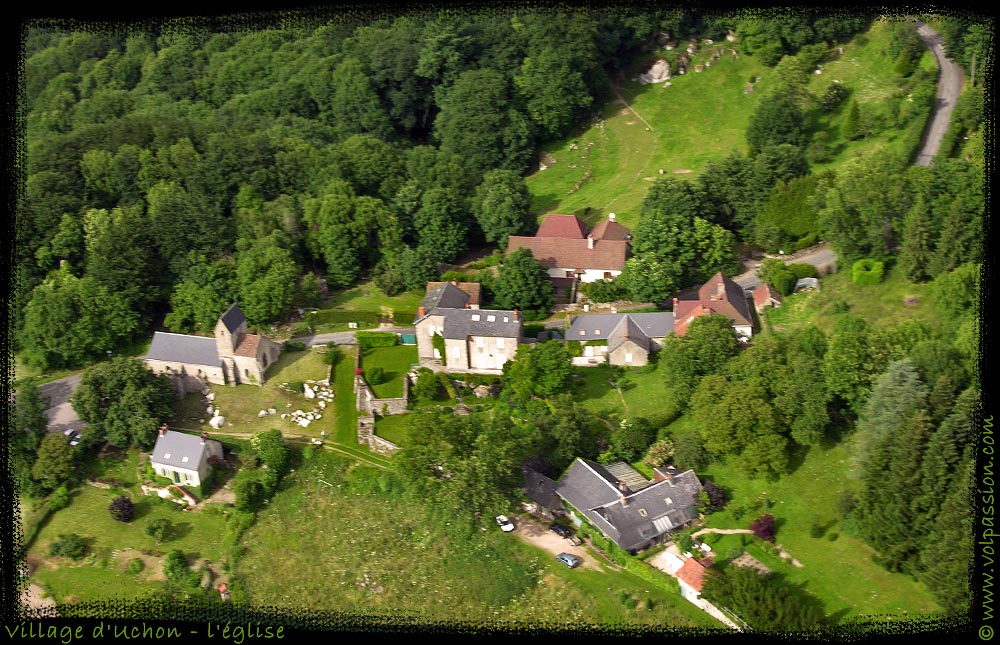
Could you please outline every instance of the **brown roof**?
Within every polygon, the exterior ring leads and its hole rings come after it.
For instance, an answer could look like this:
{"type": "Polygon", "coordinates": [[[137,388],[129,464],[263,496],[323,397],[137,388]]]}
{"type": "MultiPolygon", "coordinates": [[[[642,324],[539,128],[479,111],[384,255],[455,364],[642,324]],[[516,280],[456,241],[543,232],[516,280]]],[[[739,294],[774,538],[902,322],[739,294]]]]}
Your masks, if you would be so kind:
{"type": "Polygon", "coordinates": [[[673,313],[674,317],[674,330],[677,335],[684,335],[688,326],[693,319],[703,315],[710,314],[714,311],[707,307],[700,301],[679,301],[675,304],[673,313]]]}
{"type": "Polygon", "coordinates": [[[783,302],[781,296],[770,284],[765,282],[758,286],[753,292],[753,296],[755,304],[758,307],[765,304],[769,299],[773,299],[779,303],[783,302]]]}
{"type": "Polygon", "coordinates": [[[593,228],[590,234],[596,240],[627,240],[630,233],[629,229],[616,222],[609,220],[604,220],[593,228]]]}
{"type": "Polygon", "coordinates": [[[256,357],[261,336],[253,334],[246,334],[241,339],[238,345],[234,351],[234,355],[252,357],[256,357]]]}
{"type": "MultiPolygon", "coordinates": [[[[451,284],[455,286],[469,296],[469,305],[477,305],[481,304],[482,285],[477,282],[458,282],[452,281],[451,284]]],[[[432,290],[445,284],[445,282],[428,282],[427,285],[425,295],[430,294],[432,290]]]]}
{"type": "Polygon", "coordinates": [[[585,269],[612,271],[623,270],[628,251],[628,245],[626,241],[608,240],[595,241],[594,248],[588,248],[588,239],[572,239],[552,237],[509,236],[507,250],[508,254],[520,248],[528,248],[544,268],[585,269]]]}
{"type": "Polygon", "coordinates": [[[681,568],[676,572],[676,577],[685,583],[697,592],[701,592],[706,570],[699,561],[692,557],[686,560],[681,568]]]}
{"type": "Polygon", "coordinates": [[[585,223],[575,215],[553,214],[548,214],[539,227],[536,233],[536,237],[562,238],[581,239],[585,237],[587,228],[585,223]]]}
{"type": "Polygon", "coordinates": [[[724,315],[737,325],[753,325],[753,318],[743,288],[720,272],[710,278],[698,291],[698,300],[676,300],[674,307],[675,328],[676,334],[683,335],[690,320],[698,316],[713,312],[724,315]]]}

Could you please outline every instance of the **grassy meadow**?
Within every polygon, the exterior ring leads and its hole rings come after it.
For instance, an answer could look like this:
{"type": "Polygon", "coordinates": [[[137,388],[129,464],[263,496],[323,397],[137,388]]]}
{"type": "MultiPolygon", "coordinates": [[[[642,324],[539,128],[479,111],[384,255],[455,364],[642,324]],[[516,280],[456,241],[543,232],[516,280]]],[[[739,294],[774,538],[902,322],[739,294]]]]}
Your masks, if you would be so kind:
{"type": "Polygon", "coordinates": [[[418,361],[418,353],[416,345],[398,345],[390,347],[375,347],[362,351],[361,366],[367,376],[374,369],[379,368],[383,370],[384,381],[378,385],[369,383],[373,392],[377,398],[397,398],[403,396],[403,383],[407,373],[418,361]]]}

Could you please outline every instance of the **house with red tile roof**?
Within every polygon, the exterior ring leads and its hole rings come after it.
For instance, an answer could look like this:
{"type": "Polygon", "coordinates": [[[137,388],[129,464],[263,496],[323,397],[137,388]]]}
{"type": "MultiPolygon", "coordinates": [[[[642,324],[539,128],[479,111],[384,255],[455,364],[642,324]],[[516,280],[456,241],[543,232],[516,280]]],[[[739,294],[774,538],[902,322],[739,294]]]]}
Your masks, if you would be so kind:
{"type": "Polygon", "coordinates": [[[220,317],[216,324],[213,338],[155,331],[149,350],[142,360],[152,371],[169,375],[179,396],[183,396],[188,392],[202,390],[207,383],[236,385],[242,383],[263,385],[267,368],[277,360],[281,352],[281,346],[264,336],[248,333],[247,319],[237,304],[233,303],[220,317]]]}
{"type": "Polygon", "coordinates": [[[528,248],[553,279],[569,279],[580,282],[591,282],[603,279],[611,280],[620,275],[630,251],[630,232],[612,219],[601,223],[587,234],[586,224],[574,215],[550,214],[543,220],[535,236],[509,236],[506,251],[507,255],[520,248],[528,248]]]}
{"type": "Polygon", "coordinates": [[[753,292],[753,297],[755,308],[759,315],[766,307],[777,307],[781,305],[782,301],[781,294],[772,286],[765,282],[758,286],[753,292]]]}
{"type": "Polygon", "coordinates": [[[700,594],[702,590],[707,568],[703,562],[693,557],[690,557],[685,560],[683,565],[675,574],[678,580],[682,596],[696,605],[700,605],[700,594]]]}
{"type": "Polygon", "coordinates": [[[737,334],[743,338],[750,338],[754,332],[754,320],[747,296],[742,287],[720,272],[710,278],[699,290],[696,299],[673,299],[674,331],[679,335],[685,334],[688,326],[695,318],[704,315],[722,315],[729,318],[737,334]]]}

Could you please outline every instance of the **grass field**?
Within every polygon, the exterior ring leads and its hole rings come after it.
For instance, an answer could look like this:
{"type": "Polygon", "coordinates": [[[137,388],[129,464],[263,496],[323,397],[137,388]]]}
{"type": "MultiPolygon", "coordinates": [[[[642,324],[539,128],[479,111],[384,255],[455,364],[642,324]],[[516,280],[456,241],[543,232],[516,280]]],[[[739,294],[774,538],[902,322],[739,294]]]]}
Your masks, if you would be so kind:
{"type": "MultiPolygon", "coordinates": [[[[748,528],[751,521],[763,513],[773,514],[777,521],[776,542],[805,566],[797,568],[785,561],[767,554],[752,544],[747,550],[771,569],[787,575],[787,579],[820,598],[828,616],[842,619],[867,615],[917,613],[941,611],[926,586],[904,575],[891,573],[872,561],[873,549],[861,541],[847,534],[837,524],[837,502],[840,491],[855,489],[858,484],[844,475],[848,472],[850,451],[847,441],[830,448],[813,447],[793,473],[776,482],[745,478],[728,465],[713,464],[699,472],[699,476],[710,478],[730,491],[732,498],[724,511],[707,516],[706,526],[718,528],[748,528]],[[747,514],[738,520],[733,518],[731,509],[760,498],[770,500],[771,506],[747,514]],[[809,534],[814,518],[827,528],[827,533],[838,533],[836,540],[830,541],[827,536],[815,538],[809,534]]],[[[722,556],[737,543],[738,538],[728,537],[712,546],[722,556]]]]}
{"type": "MultiPolygon", "coordinates": [[[[355,287],[333,293],[321,308],[334,308],[361,311],[380,312],[383,307],[391,308],[394,312],[416,312],[424,293],[422,290],[402,293],[396,296],[387,296],[372,282],[363,282],[355,287]]],[[[400,326],[408,326],[412,324],[412,320],[396,319],[395,323],[400,326]]]]}
{"type": "Polygon", "coordinates": [[[375,347],[363,351],[361,362],[361,367],[367,376],[375,368],[383,369],[384,382],[376,385],[369,383],[376,398],[397,398],[403,396],[403,381],[411,367],[418,362],[418,354],[416,345],[397,345],[390,347],[375,347]]]}
{"type": "Polygon", "coordinates": [[[641,368],[628,369],[620,385],[620,392],[610,386],[608,380],[609,368],[606,364],[592,367],[573,367],[573,374],[580,377],[574,390],[574,396],[581,405],[595,413],[609,410],[623,412],[625,416],[642,417],[654,416],[662,413],[662,394],[667,389],[661,373],[657,369],[641,368]]]}
{"type": "MultiPolygon", "coordinates": [[[[696,178],[711,161],[723,158],[734,150],[746,154],[745,129],[761,97],[768,89],[770,69],[744,54],[736,61],[726,54],[714,65],[702,72],[672,77],[670,87],[626,82],[620,93],[642,120],[618,101],[607,104],[600,114],[603,120],[543,147],[557,162],[527,178],[532,198],[531,211],[540,218],[549,212],[576,213],[592,226],[614,211],[619,222],[632,229],[637,225],[642,198],[663,169],[664,175],[696,178]],[[751,77],[760,77],[753,93],[743,93],[751,77]],[[650,131],[642,119],[653,127],[650,131]]],[[[869,32],[845,45],[843,55],[832,54],[821,74],[812,76],[808,91],[819,97],[835,79],[852,88],[861,108],[878,112],[898,92],[898,82],[893,75],[893,63],[884,59],[883,52],[889,38],[888,23],[877,21],[869,32]]],[[[836,168],[853,157],[882,147],[898,145],[914,135],[906,130],[887,130],[876,137],[843,143],[838,130],[846,110],[842,108],[819,119],[818,128],[828,130],[833,154],[828,162],[814,165],[814,172],[836,168]]],[[[933,69],[933,56],[927,51],[919,62],[920,68],[933,69]]],[[[692,59],[692,68],[702,54],[706,48],[692,59]]]]}
{"type": "Polygon", "coordinates": [[[375,424],[375,434],[401,447],[406,444],[408,435],[406,428],[408,415],[390,415],[383,417],[377,417],[375,424]]]}
{"type": "Polygon", "coordinates": [[[713,626],[712,620],[674,593],[665,592],[629,575],[565,569],[549,556],[488,525],[470,537],[457,538],[428,520],[420,503],[400,501],[392,491],[391,480],[368,469],[350,467],[346,462],[323,456],[307,463],[292,476],[293,485],[275,497],[243,539],[247,551],[237,568],[251,597],[279,607],[355,612],[360,608],[423,619],[470,623],[481,627],[494,621],[520,621],[529,624],[630,624],[672,627],[713,626]],[[630,610],[618,599],[621,590],[642,603],[630,610]]]}

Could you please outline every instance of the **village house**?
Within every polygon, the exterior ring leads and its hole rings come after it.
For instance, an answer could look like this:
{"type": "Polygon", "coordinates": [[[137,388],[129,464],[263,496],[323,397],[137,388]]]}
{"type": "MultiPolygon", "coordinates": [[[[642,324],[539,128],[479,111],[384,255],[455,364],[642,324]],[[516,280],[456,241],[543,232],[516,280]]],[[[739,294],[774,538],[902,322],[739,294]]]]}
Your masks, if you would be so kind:
{"type": "Polygon", "coordinates": [[[681,472],[671,466],[654,468],[654,480],[648,480],[623,461],[605,465],[586,459],[577,458],[556,485],[555,493],[568,506],[568,513],[578,525],[585,519],[621,548],[632,553],[662,542],[672,533],[682,528],[698,517],[697,504],[702,485],[692,469],[681,472]],[[578,511],[584,517],[575,517],[578,511]]]}
{"type": "Polygon", "coordinates": [[[725,316],[730,320],[737,335],[743,339],[748,339],[754,334],[754,320],[749,301],[743,288],[720,272],[714,275],[699,289],[696,299],[673,299],[674,330],[679,335],[684,335],[690,322],[699,316],[718,314],[725,316]]]}
{"type": "Polygon", "coordinates": [[[609,219],[601,222],[588,233],[586,224],[575,215],[549,214],[542,222],[534,236],[509,236],[506,251],[508,255],[519,248],[527,248],[546,270],[556,290],[574,294],[577,283],[613,279],[620,275],[630,251],[631,234],[628,229],[615,221],[614,214],[609,214],[609,219]]]}
{"type": "Polygon", "coordinates": [[[466,283],[450,282],[429,288],[418,309],[417,317],[414,322],[420,364],[434,364],[438,361],[444,362],[444,370],[455,372],[499,373],[505,363],[513,359],[522,335],[523,318],[517,310],[479,310],[480,291],[466,283]],[[442,337],[440,342],[435,343],[435,335],[442,337]]]}
{"type": "Polygon", "coordinates": [[[779,307],[782,302],[782,298],[779,292],[772,286],[765,282],[753,290],[753,298],[756,312],[760,315],[767,307],[779,307]]]}
{"type": "Polygon", "coordinates": [[[149,350],[142,360],[152,371],[170,376],[178,396],[183,396],[188,392],[202,390],[207,383],[236,385],[242,383],[263,385],[267,368],[280,357],[281,346],[262,335],[249,334],[247,320],[239,306],[234,303],[222,315],[216,323],[213,338],[155,331],[149,350]]]}
{"type": "Polygon", "coordinates": [[[160,428],[158,437],[150,456],[150,461],[156,475],[170,478],[176,484],[199,486],[207,476],[213,459],[223,459],[223,448],[220,442],[206,438],[204,434],[197,436],[170,430],[164,425],[160,428]]]}
{"type": "Polygon", "coordinates": [[[573,317],[566,335],[566,343],[577,342],[581,344],[581,356],[573,358],[573,364],[587,366],[607,362],[613,365],[640,366],[647,364],[651,353],[659,350],[665,337],[674,330],[674,320],[672,312],[648,312],[644,313],[590,314],[573,317]]]}

